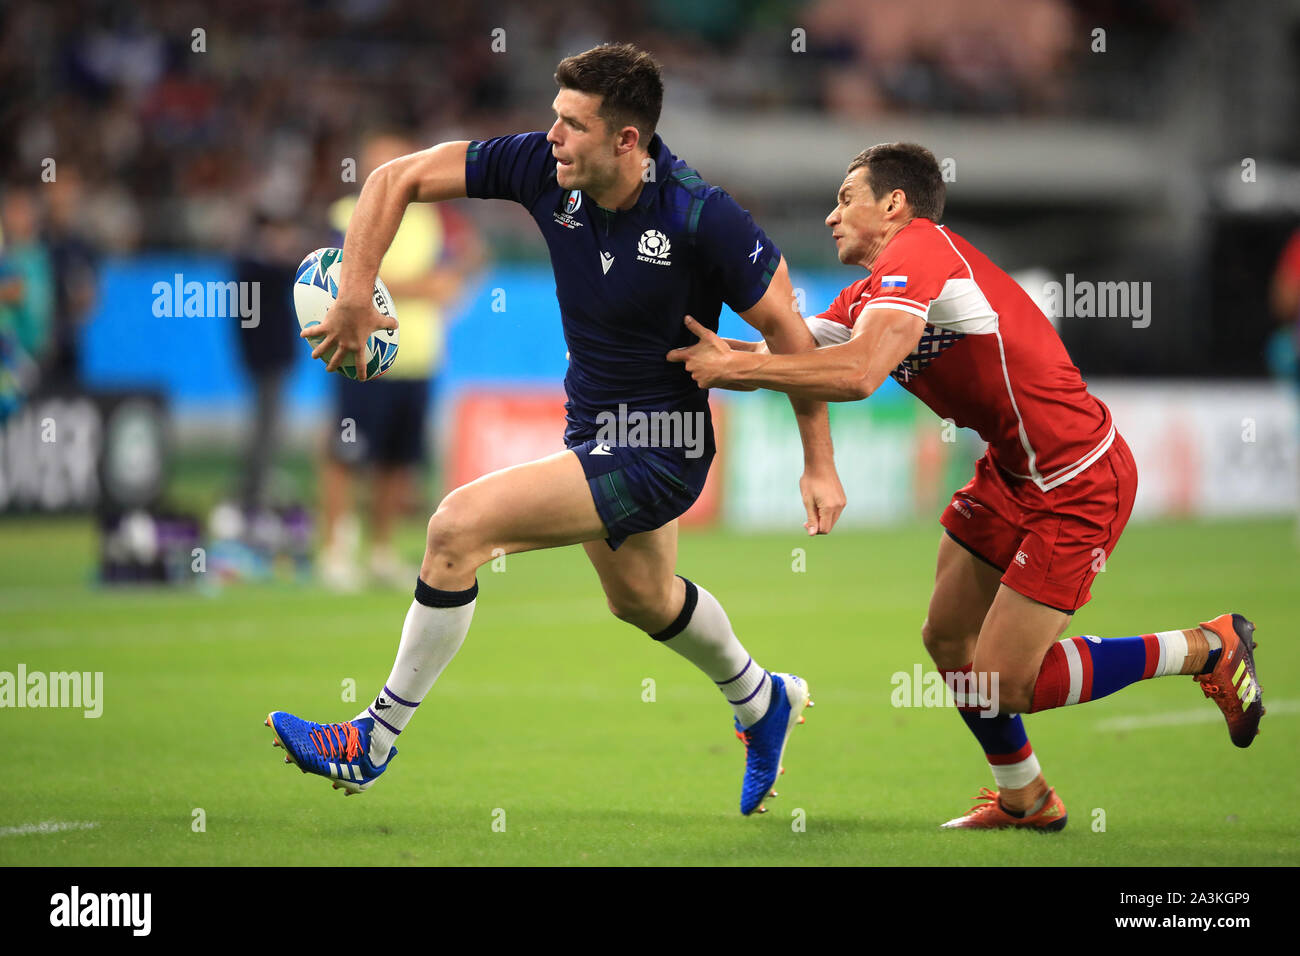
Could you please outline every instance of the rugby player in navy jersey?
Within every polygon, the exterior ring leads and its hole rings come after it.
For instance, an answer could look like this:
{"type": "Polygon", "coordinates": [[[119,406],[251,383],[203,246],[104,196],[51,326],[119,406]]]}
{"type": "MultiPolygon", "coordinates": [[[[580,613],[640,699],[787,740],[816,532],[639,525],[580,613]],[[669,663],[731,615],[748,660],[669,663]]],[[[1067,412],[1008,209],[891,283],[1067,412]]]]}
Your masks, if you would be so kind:
{"type": "MultiPolygon", "coordinates": [[[[759,810],[779,772],[787,737],[810,701],[806,682],[793,675],[767,672],[743,648],[718,601],[703,588],[676,574],[677,519],[700,495],[715,448],[707,397],[683,367],[666,361],[667,352],[695,341],[682,322],[687,313],[714,330],[724,302],[761,333],[772,353],[811,350],[816,342],[796,309],[785,261],[775,245],[734,200],[675,157],[655,132],[664,91],[657,63],[634,46],[606,44],[560,62],[551,130],[470,142],[450,142],[389,162],[368,177],[347,231],[338,300],[312,335],[323,335],[313,358],[337,347],[328,367],[332,372],[378,328],[397,326],[370,302],[376,273],[409,203],[468,197],[517,201],[533,215],[549,248],[570,362],[566,377],[567,451],[481,477],[447,495],[429,521],[425,555],[391,675],[368,707],[352,721],[320,724],[275,711],[266,720],[291,762],[354,794],[371,786],[398,752],[393,744],[467,636],[477,598],[476,570],[497,554],[582,544],[599,577],[612,613],[688,659],[718,686],[734,710],[736,731],[748,748],[740,812],[759,810]]],[[[792,403],[804,447],[805,469],[800,484],[809,534],[829,533],[844,506],[844,494],[835,473],[825,403],[795,399],[792,403]]]]}

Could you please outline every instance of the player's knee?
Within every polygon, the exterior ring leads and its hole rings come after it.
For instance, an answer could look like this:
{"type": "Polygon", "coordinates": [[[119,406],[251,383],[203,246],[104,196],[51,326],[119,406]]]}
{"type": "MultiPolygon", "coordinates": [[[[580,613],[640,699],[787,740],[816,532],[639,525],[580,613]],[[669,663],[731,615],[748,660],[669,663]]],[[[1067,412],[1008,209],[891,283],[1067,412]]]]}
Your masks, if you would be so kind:
{"type": "Polygon", "coordinates": [[[928,616],[922,625],[921,632],[923,644],[931,658],[940,666],[961,667],[970,662],[970,649],[978,635],[970,633],[968,629],[957,628],[928,616]]]}
{"type": "Polygon", "coordinates": [[[1021,682],[1015,684],[1010,688],[999,686],[997,700],[1001,712],[1017,714],[1030,713],[1033,709],[1033,682],[1026,684],[1021,682]]]}
{"type": "Polygon", "coordinates": [[[991,657],[983,660],[977,653],[972,670],[981,694],[985,694],[992,698],[1000,712],[1017,714],[1031,712],[1036,672],[1031,674],[1015,663],[991,657]]]}
{"type": "Polygon", "coordinates": [[[439,563],[449,567],[463,564],[473,560],[476,551],[477,537],[473,514],[457,496],[457,492],[453,491],[441,503],[428,522],[426,542],[426,562],[439,563]]]}
{"type": "Polygon", "coordinates": [[[922,624],[921,633],[923,644],[932,658],[936,656],[936,652],[947,644],[946,636],[935,624],[928,615],[922,624]]]}
{"type": "Polygon", "coordinates": [[[607,593],[607,605],[611,613],[620,620],[648,631],[660,630],[668,596],[653,589],[639,588],[622,589],[616,594],[607,593]]]}

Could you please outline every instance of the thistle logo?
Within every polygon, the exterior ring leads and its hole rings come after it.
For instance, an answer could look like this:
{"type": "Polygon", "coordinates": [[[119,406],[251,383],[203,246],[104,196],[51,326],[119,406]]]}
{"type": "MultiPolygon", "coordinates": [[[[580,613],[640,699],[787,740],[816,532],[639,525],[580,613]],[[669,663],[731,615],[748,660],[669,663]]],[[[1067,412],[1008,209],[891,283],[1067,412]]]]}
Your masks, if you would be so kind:
{"type": "Polygon", "coordinates": [[[638,243],[638,261],[661,265],[671,265],[668,259],[671,248],[671,243],[665,235],[651,228],[643,233],[638,243]]]}

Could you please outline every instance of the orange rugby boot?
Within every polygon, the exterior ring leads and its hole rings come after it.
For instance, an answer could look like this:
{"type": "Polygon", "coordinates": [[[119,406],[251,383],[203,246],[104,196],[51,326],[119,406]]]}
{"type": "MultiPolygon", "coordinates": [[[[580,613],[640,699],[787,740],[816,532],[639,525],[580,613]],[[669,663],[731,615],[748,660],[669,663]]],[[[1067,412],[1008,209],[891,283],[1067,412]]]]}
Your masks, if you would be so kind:
{"type": "Polygon", "coordinates": [[[1194,676],[1205,696],[1213,698],[1225,717],[1232,742],[1238,747],[1248,747],[1258,733],[1259,724],[1264,712],[1261,690],[1256,675],[1253,653],[1256,643],[1253,639],[1254,624],[1238,613],[1225,613],[1211,621],[1202,623],[1201,627],[1218,635],[1222,642],[1222,649],[1216,666],[1209,672],[1194,676]]]}
{"type": "Polygon", "coordinates": [[[1021,828],[1039,831],[1061,831],[1069,820],[1066,808],[1053,789],[1048,790],[1047,797],[1041,809],[1036,813],[1022,817],[1012,816],[1003,809],[997,791],[982,787],[974,808],[966,815],[941,824],[941,828],[960,829],[996,829],[1021,828]]]}

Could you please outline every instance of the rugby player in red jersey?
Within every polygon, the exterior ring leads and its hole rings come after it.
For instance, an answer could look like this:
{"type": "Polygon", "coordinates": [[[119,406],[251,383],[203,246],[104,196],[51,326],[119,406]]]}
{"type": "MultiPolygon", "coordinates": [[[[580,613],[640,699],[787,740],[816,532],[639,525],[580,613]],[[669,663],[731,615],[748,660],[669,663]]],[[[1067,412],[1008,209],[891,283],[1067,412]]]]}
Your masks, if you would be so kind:
{"type": "Polygon", "coordinates": [[[1090,584],[1112,552],[1131,513],[1137,485],[1135,462],[1104,404],[1090,394],[1052,325],[1017,283],[964,239],[940,225],[946,189],[932,153],[917,144],[896,143],[873,146],[852,160],[827,220],[842,263],[867,268],[870,275],[845,288],[825,312],[807,321],[821,348],[810,353],[772,355],[761,344],[723,340],[688,317],[686,324],[702,341],[668,355],[684,363],[700,387],[769,388],[803,399],[851,401],[869,397],[890,375],[943,418],[975,429],[989,446],[971,481],[955,494],[943,514],[935,585],[922,633],[924,646],[955,693],[961,715],[982,746],[998,789],[982,788],[973,810],[943,827],[1062,829],[1068,817],[1062,801],[1045,781],[1019,715],[1097,699],[1145,678],[1191,674],[1224,713],[1234,745],[1249,746],[1264,710],[1252,656],[1254,625],[1238,614],[1223,614],[1198,626],[1120,638],[1062,637],[1073,613],[1090,599],[1090,584]]]}

